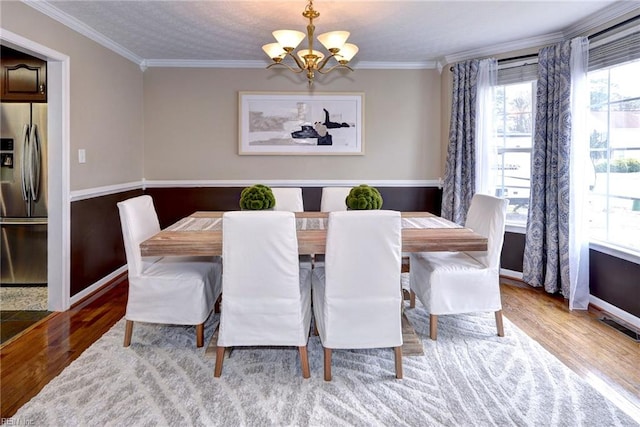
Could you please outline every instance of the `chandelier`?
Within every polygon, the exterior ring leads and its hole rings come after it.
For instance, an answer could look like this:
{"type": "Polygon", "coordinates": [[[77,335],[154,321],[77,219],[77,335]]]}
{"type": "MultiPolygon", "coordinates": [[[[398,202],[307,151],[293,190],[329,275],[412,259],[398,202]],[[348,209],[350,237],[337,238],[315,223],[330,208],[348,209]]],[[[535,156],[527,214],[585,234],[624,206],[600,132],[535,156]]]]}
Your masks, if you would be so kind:
{"type": "Polygon", "coordinates": [[[277,65],[281,65],[296,73],[305,72],[310,87],[313,83],[314,75],[316,71],[322,74],[328,73],[336,68],[344,68],[353,71],[347,64],[355,55],[359,51],[357,46],[346,41],[350,34],[348,31],[332,31],[318,35],[318,40],[329,52],[328,57],[319,51],[314,49],[314,35],[315,27],[312,21],[319,17],[320,13],[313,8],[313,0],[310,0],[301,16],[309,20],[307,27],[308,48],[301,49],[296,54],[292,53],[305,37],[305,33],[293,30],[277,30],[272,33],[278,43],[265,44],[262,48],[273,62],[267,66],[267,69],[277,65]],[[292,57],[297,68],[293,67],[282,61],[288,56],[292,57]],[[325,69],[328,62],[332,57],[336,59],[337,64],[325,69]]]}

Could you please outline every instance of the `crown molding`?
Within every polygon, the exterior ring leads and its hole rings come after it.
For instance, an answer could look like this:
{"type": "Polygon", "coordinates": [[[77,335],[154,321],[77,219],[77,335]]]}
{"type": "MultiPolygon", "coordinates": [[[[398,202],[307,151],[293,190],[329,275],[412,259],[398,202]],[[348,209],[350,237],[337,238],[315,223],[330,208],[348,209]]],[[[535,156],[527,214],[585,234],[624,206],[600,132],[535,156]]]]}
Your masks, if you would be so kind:
{"type": "MultiPolygon", "coordinates": [[[[228,60],[185,60],[149,59],[144,61],[145,67],[188,68],[233,68],[231,69],[245,68],[264,69],[269,63],[265,61],[255,60],[246,60],[242,61],[228,60]]],[[[437,68],[437,63],[434,61],[410,62],[388,62],[362,61],[354,65],[354,69],[432,69],[437,68]]]]}
{"type": "Polygon", "coordinates": [[[82,22],[61,11],[47,1],[29,0],[20,0],[25,4],[53,19],[88,38],[139,65],[143,64],[143,58],[142,58],[108,38],[82,22]]]}
{"type": "Polygon", "coordinates": [[[623,16],[635,12],[640,15],[640,3],[636,1],[620,1],[615,3],[603,10],[597,12],[576,24],[565,29],[564,32],[565,38],[573,38],[579,36],[586,35],[591,31],[623,16]]]}
{"type": "Polygon", "coordinates": [[[556,32],[549,34],[508,42],[486,47],[461,52],[444,56],[444,63],[449,64],[471,59],[478,58],[501,54],[514,51],[544,46],[550,44],[556,43],[565,39],[564,32],[556,32]]]}
{"type": "Polygon", "coordinates": [[[144,64],[148,67],[164,67],[169,68],[173,67],[178,68],[231,68],[235,69],[242,68],[259,68],[264,69],[269,63],[265,61],[257,60],[206,60],[156,59],[147,59],[144,64]]]}
{"type": "Polygon", "coordinates": [[[428,61],[406,62],[394,62],[372,61],[361,61],[354,64],[354,69],[379,69],[377,70],[386,69],[398,70],[407,69],[405,70],[414,69],[433,69],[437,68],[437,61],[428,61]]]}
{"type": "MultiPolygon", "coordinates": [[[[408,62],[361,61],[354,64],[357,69],[437,69],[441,71],[445,65],[469,59],[501,54],[524,49],[539,47],[558,42],[565,39],[585,34],[594,29],[627,14],[635,12],[640,13],[640,4],[636,1],[619,1],[596,13],[563,31],[461,52],[450,54],[436,60],[408,62]]],[[[180,60],[146,59],[137,55],[80,21],[58,9],[49,0],[20,0],[25,4],[105,47],[135,63],[144,71],[149,67],[206,68],[264,68],[269,64],[265,61],[255,60],[236,61],[232,60],[180,60]]]]}
{"type": "Polygon", "coordinates": [[[627,14],[635,12],[640,13],[640,3],[636,1],[619,1],[601,11],[595,13],[574,25],[569,27],[562,31],[529,38],[461,52],[445,56],[439,63],[449,64],[475,58],[501,54],[519,50],[540,47],[578,36],[587,34],[589,31],[606,24],[627,14]]]}

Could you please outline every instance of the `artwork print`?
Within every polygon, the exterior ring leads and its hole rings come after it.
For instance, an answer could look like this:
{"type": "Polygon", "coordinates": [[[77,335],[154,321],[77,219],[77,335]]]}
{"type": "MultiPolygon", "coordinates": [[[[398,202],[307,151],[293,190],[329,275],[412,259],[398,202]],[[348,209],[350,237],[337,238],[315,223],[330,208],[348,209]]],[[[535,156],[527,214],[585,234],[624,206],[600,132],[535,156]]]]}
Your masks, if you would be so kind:
{"type": "Polygon", "coordinates": [[[363,94],[312,94],[256,93],[240,92],[239,102],[240,106],[239,154],[330,155],[334,154],[351,155],[359,155],[364,153],[362,131],[363,94]]]}

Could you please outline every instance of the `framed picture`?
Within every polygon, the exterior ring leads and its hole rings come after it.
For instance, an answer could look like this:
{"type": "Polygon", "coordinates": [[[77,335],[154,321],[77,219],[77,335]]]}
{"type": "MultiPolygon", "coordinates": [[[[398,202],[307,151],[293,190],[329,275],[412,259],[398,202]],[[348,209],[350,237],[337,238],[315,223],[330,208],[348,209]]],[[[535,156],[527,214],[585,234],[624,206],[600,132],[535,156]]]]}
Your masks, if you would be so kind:
{"type": "Polygon", "coordinates": [[[363,121],[364,93],[321,93],[315,94],[299,93],[239,92],[239,155],[364,155],[363,121]]]}

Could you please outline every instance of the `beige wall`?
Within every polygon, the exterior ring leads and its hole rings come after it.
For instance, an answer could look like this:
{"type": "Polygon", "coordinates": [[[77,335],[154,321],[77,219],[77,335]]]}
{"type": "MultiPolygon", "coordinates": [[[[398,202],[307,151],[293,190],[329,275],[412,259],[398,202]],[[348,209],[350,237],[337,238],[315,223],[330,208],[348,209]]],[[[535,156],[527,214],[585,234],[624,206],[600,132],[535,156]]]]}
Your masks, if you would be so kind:
{"type": "Polygon", "coordinates": [[[137,65],[48,17],[17,1],[3,1],[0,24],[2,28],[69,56],[71,80],[70,87],[70,182],[71,190],[86,189],[135,181],[139,181],[143,175],[143,115],[142,106],[143,74],[137,65]],[[86,150],[87,162],[79,165],[77,152],[80,147],[86,150]]]}
{"type": "Polygon", "coordinates": [[[150,68],[144,72],[145,178],[149,180],[238,180],[242,179],[327,180],[335,179],[422,180],[436,179],[441,176],[440,158],[440,77],[437,70],[357,70],[344,76],[330,74],[320,77],[324,81],[315,83],[314,90],[320,92],[365,92],[365,156],[238,156],[238,91],[307,91],[307,85],[291,72],[283,70],[246,69],[150,68]]]}

